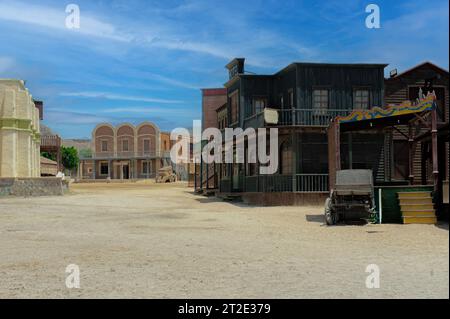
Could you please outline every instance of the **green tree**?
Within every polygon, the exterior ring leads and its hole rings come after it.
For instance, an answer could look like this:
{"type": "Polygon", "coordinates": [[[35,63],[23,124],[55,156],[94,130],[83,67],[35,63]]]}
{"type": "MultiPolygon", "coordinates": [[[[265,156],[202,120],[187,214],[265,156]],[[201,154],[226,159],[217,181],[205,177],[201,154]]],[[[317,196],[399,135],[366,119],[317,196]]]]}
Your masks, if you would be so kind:
{"type": "Polygon", "coordinates": [[[62,146],[61,148],[61,152],[62,162],[63,166],[70,171],[78,167],[79,162],[79,158],[77,150],[73,147],[66,147],[62,146]]]}
{"type": "Polygon", "coordinates": [[[56,154],[54,153],[45,152],[41,152],[41,156],[51,160],[56,161],[56,154]]]}

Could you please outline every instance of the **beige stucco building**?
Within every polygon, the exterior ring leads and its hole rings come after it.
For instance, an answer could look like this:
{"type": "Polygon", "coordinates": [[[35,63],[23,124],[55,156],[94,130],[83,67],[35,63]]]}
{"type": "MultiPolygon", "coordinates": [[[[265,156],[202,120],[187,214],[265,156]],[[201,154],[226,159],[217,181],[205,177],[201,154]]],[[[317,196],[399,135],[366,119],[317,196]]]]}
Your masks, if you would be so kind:
{"type": "Polygon", "coordinates": [[[22,80],[8,79],[0,79],[0,177],[40,177],[40,140],[39,111],[36,107],[32,97],[22,80]]]}
{"type": "Polygon", "coordinates": [[[170,165],[169,153],[170,149],[170,141],[165,134],[160,132],[158,126],[150,122],[144,122],[136,126],[129,123],[125,123],[115,126],[108,123],[102,123],[96,126],[92,133],[92,140],[91,144],[92,156],[88,158],[81,158],[79,169],[79,178],[84,179],[138,179],[153,178],[159,168],[166,165],[170,165]]]}

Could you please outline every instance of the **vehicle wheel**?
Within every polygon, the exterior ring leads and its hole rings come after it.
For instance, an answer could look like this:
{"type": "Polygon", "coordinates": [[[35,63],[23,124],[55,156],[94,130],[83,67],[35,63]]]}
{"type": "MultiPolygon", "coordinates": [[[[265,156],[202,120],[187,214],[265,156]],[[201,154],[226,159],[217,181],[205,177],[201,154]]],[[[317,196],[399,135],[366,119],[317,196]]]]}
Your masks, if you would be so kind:
{"type": "Polygon", "coordinates": [[[335,225],[337,221],[336,214],[337,213],[333,212],[331,205],[331,198],[327,198],[325,202],[325,220],[327,225],[335,225]]]}

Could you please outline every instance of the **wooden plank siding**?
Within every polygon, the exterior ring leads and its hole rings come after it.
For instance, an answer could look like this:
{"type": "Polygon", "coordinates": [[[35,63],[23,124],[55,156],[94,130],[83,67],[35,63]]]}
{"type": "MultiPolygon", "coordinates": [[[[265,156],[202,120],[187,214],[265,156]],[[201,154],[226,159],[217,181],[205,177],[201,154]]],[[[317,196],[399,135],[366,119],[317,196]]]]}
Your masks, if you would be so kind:
{"type": "MultiPolygon", "coordinates": [[[[444,88],[444,108],[445,120],[448,124],[449,118],[449,94],[448,90],[449,80],[448,72],[428,62],[426,62],[412,68],[405,72],[394,77],[385,80],[385,103],[398,105],[407,100],[410,100],[409,89],[413,87],[424,87],[426,79],[433,79],[433,87],[440,89],[444,88]]],[[[422,172],[421,168],[422,162],[422,146],[420,142],[416,146],[413,159],[414,167],[413,176],[414,174],[414,184],[422,184],[422,172]]],[[[397,127],[400,131],[391,130],[392,137],[389,143],[391,144],[390,148],[392,151],[392,143],[396,140],[406,140],[403,134],[408,135],[408,127],[404,125],[397,127]]],[[[416,135],[428,130],[424,128],[419,132],[415,132],[416,135]]],[[[448,169],[447,167],[446,174],[446,178],[448,181],[448,169]]],[[[448,150],[446,159],[448,167],[448,150]]],[[[427,168],[426,171],[430,171],[431,168],[427,168]]],[[[429,179],[431,174],[427,174],[429,179]]],[[[385,145],[386,148],[390,146],[385,145]]],[[[426,181],[431,182],[431,180],[426,181]]]]}
{"type": "MultiPolygon", "coordinates": [[[[354,91],[363,89],[369,92],[368,106],[384,106],[384,69],[387,64],[341,64],[319,63],[293,63],[273,74],[259,75],[244,73],[243,64],[239,64],[243,73],[231,72],[237,63],[234,59],[227,67],[230,72],[230,77],[225,86],[227,90],[227,115],[230,120],[227,126],[235,128],[239,127],[245,129],[251,127],[255,129],[275,126],[279,128],[279,144],[281,156],[279,170],[275,176],[285,192],[327,191],[328,188],[309,184],[328,184],[329,178],[328,174],[327,139],[326,129],[331,119],[337,115],[348,115],[354,108],[354,91]],[[277,125],[266,124],[253,103],[255,98],[263,98],[267,100],[267,107],[279,110],[279,121],[277,125]],[[314,107],[313,100],[314,90],[328,90],[328,102],[326,106],[314,107]],[[231,121],[231,114],[235,114],[235,110],[231,110],[231,100],[238,93],[238,117],[236,121],[231,121]],[[285,145],[289,149],[281,149],[284,140],[290,143],[285,145]]],[[[248,173],[249,169],[243,164],[243,183],[239,183],[242,176],[237,174],[241,167],[236,170],[230,169],[227,178],[220,177],[220,189],[229,189],[231,184],[242,184],[241,192],[265,192],[259,189],[271,189],[272,177],[257,178],[248,173]],[[267,182],[263,185],[254,181],[267,182]]],[[[368,163],[374,167],[374,172],[384,172],[384,166],[374,162],[378,160],[384,163],[381,148],[375,147],[370,141],[366,143],[359,141],[353,151],[356,166],[366,165],[361,162],[369,146],[376,150],[368,163]]]]}

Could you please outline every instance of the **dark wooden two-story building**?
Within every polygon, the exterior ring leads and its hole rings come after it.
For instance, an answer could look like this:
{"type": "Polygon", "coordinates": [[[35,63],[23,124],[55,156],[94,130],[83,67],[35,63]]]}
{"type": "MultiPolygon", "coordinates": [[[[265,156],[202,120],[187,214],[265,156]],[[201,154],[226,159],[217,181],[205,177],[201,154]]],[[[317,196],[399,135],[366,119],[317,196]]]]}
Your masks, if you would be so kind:
{"type": "MultiPolygon", "coordinates": [[[[448,72],[428,61],[401,73],[393,72],[390,78],[384,79],[385,64],[292,63],[275,74],[267,75],[249,74],[245,72],[245,60],[237,58],[227,64],[229,78],[225,85],[226,103],[216,109],[217,126],[222,131],[226,128],[278,128],[279,165],[275,174],[260,175],[258,164],[249,163],[246,157],[244,163],[214,165],[214,188],[220,194],[237,194],[249,201],[265,205],[314,203],[321,204],[330,189],[329,161],[327,131],[331,121],[337,117],[344,117],[356,110],[371,110],[375,107],[385,107],[389,105],[399,105],[409,100],[415,103],[421,94],[435,92],[438,118],[439,179],[444,187],[442,194],[448,189],[448,118],[448,72]],[[276,121],[266,122],[267,109],[278,114],[276,121]]],[[[367,168],[373,170],[375,183],[381,187],[393,185],[433,185],[433,179],[430,131],[426,128],[421,132],[413,132],[416,138],[412,143],[410,127],[399,122],[378,128],[370,126],[362,130],[342,132],[340,136],[340,168],[367,168]]],[[[443,202],[448,202],[444,195],[443,202]]]]}
{"type": "MultiPolygon", "coordinates": [[[[226,66],[229,72],[229,80],[225,85],[227,92],[227,106],[218,110],[218,123],[227,123],[226,127],[237,128],[278,128],[279,140],[279,163],[277,173],[268,175],[259,174],[258,164],[244,163],[223,164],[218,171],[219,193],[241,193],[263,204],[314,202],[322,202],[324,196],[329,190],[328,183],[327,128],[331,119],[341,115],[347,115],[354,109],[363,109],[384,105],[384,69],[387,64],[340,64],[318,63],[293,63],[276,73],[269,75],[257,75],[245,73],[244,59],[235,59],[226,66]],[[276,123],[266,123],[264,114],[268,108],[278,111],[278,119],[276,123]]],[[[351,148],[344,157],[344,167],[361,168],[371,168],[379,178],[384,179],[384,173],[380,159],[383,155],[384,135],[377,132],[349,134],[343,142],[343,148],[351,148]]]]}

